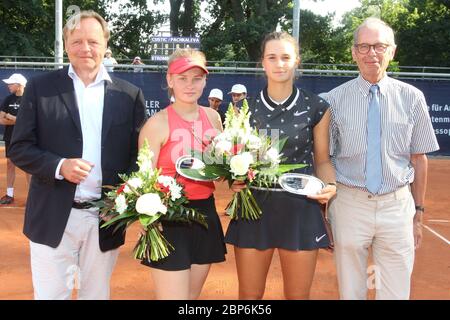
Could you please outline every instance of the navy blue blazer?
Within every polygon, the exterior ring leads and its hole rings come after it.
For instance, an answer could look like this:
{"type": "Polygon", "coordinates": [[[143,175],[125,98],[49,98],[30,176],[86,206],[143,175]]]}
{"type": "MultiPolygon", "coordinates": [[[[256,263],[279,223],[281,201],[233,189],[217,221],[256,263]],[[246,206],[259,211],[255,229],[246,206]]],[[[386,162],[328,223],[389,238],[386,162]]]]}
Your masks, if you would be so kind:
{"type": "MultiPolygon", "coordinates": [[[[32,175],[25,212],[24,233],[31,241],[56,248],[61,241],[74,199],[76,185],[66,180],[55,180],[56,167],[62,158],[82,158],[83,140],[73,81],[68,75],[68,67],[30,79],[22,100],[9,150],[9,157],[17,167],[32,175]]],[[[130,83],[112,76],[112,83],[105,82],[105,89],[101,145],[102,185],[114,185],[120,182],[119,173],[128,173],[136,169],[139,131],[145,120],[145,103],[142,91],[130,83]]],[[[125,233],[120,230],[113,232],[113,228],[101,228],[99,235],[100,250],[105,251],[116,248],[124,243],[125,233]]]]}

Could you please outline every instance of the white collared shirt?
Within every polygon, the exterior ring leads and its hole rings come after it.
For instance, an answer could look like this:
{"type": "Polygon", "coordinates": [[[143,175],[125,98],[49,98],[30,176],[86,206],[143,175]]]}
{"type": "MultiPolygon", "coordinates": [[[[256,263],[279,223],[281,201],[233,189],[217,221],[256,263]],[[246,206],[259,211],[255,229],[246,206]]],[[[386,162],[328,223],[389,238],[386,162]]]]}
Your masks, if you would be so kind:
{"type": "MultiPolygon", "coordinates": [[[[69,65],[68,74],[73,81],[76,99],[79,112],[83,141],[83,146],[82,159],[83,159],[95,164],[86,179],[77,186],[74,200],[78,202],[93,200],[101,197],[102,176],[101,159],[101,142],[103,113],[105,86],[105,81],[112,81],[104,66],[101,65],[95,81],[86,87],[80,79],[71,65],[69,65]]],[[[56,173],[61,178],[58,173],[63,159],[58,166],[56,173]]]]}
{"type": "MultiPolygon", "coordinates": [[[[423,154],[435,151],[439,149],[430,118],[427,105],[423,93],[415,87],[395,79],[391,78],[386,75],[378,82],[379,90],[378,94],[380,103],[381,117],[382,179],[382,186],[379,193],[383,194],[392,192],[414,181],[414,169],[410,162],[411,154],[423,154]]],[[[331,105],[330,137],[330,154],[336,169],[336,175],[337,181],[345,185],[365,190],[365,186],[367,142],[367,119],[370,97],[370,88],[372,84],[367,81],[361,75],[343,84],[327,93],[325,98],[331,105]]]]}

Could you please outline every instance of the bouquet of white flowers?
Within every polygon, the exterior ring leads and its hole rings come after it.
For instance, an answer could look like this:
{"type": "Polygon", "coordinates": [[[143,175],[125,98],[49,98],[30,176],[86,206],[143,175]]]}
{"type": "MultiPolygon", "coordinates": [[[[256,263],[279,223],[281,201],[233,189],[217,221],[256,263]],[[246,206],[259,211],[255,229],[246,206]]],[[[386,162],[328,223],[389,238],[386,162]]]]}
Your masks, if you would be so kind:
{"type": "Polygon", "coordinates": [[[195,159],[202,159],[203,165],[199,168],[181,168],[183,175],[200,179],[215,179],[222,176],[231,186],[235,180],[246,182],[247,187],[234,195],[226,210],[232,219],[237,219],[237,211],[241,208],[241,218],[255,220],[261,217],[261,211],[249,187],[253,186],[262,187],[270,187],[275,185],[282,174],[306,166],[302,164],[280,164],[283,160],[281,151],[288,138],[281,139],[259,132],[250,126],[250,113],[247,101],[245,98],[240,113],[236,114],[231,104],[227,110],[224,131],[214,137],[202,153],[195,152],[195,159]]]}
{"type": "Polygon", "coordinates": [[[147,140],[139,152],[137,163],[140,169],[128,176],[124,174],[119,176],[124,182],[118,186],[104,186],[111,190],[106,194],[106,198],[94,202],[95,206],[99,208],[101,215],[111,218],[100,227],[106,227],[115,226],[115,230],[123,226],[127,228],[137,220],[146,229],[146,234],[141,236],[134,249],[134,258],[157,261],[166,257],[175,249],[164,237],[159,228],[160,221],[194,222],[199,223],[207,228],[207,224],[205,216],[194,209],[185,207],[189,200],[184,196],[184,191],[173,177],[160,175],[160,170],[152,168],[152,161],[153,153],[149,150],[147,140]]]}

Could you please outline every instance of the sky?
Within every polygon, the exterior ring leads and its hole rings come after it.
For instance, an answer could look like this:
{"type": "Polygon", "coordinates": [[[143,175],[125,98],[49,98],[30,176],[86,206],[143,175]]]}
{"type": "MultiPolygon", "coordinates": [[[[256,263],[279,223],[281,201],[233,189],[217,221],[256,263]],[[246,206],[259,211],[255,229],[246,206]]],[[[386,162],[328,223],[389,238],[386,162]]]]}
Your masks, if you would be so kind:
{"type": "Polygon", "coordinates": [[[343,14],[355,8],[360,6],[360,0],[327,0],[319,1],[321,0],[316,1],[310,0],[300,0],[300,9],[307,9],[317,14],[321,15],[325,15],[328,13],[336,13],[334,21],[335,26],[339,23],[343,14]]]}

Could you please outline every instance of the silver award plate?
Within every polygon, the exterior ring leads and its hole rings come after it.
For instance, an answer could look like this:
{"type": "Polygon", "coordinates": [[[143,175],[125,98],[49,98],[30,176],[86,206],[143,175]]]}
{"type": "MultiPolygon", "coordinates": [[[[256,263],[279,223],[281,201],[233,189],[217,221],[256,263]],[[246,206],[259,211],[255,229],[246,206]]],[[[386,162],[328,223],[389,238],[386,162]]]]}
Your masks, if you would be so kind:
{"type": "Polygon", "coordinates": [[[205,167],[206,167],[203,161],[197,158],[187,155],[185,155],[178,158],[175,164],[175,167],[178,174],[186,178],[196,181],[213,181],[219,179],[220,177],[213,173],[206,172],[205,167]]]}
{"type": "Polygon", "coordinates": [[[302,195],[316,195],[319,191],[325,187],[325,184],[319,179],[314,176],[296,173],[285,173],[279,177],[278,182],[283,189],[291,193],[302,195]]]}

